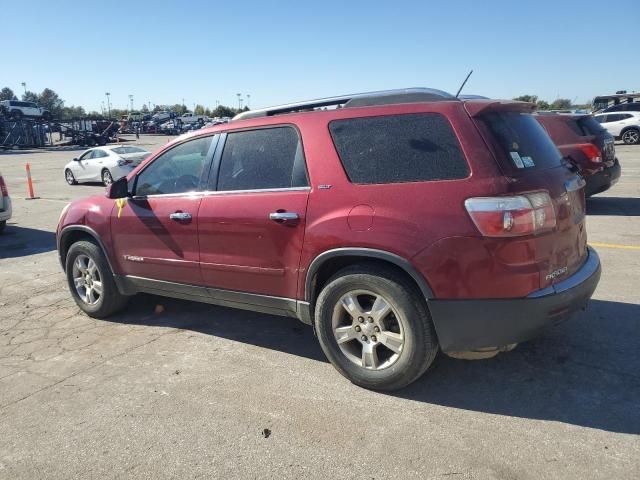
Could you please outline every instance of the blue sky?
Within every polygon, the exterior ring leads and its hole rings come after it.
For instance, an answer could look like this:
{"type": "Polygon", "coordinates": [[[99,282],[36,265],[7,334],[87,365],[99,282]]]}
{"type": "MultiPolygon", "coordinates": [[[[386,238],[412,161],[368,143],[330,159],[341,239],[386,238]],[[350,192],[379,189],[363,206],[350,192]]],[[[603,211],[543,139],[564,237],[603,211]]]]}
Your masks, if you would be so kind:
{"type": "Polygon", "coordinates": [[[217,1],[181,0],[73,2],[64,0],[23,2],[4,0],[1,6],[3,49],[0,59],[0,85],[22,92],[21,81],[31,90],[54,89],[69,104],[97,110],[109,90],[113,107],[125,108],[132,93],[136,109],[143,103],[180,103],[183,98],[190,109],[195,102],[214,107],[216,101],[237,106],[236,93],[250,94],[252,107],[345,93],[416,86],[429,86],[454,92],[470,68],[475,70],[464,92],[504,98],[530,93],[550,101],[560,96],[580,102],[621,89],[640,91],[640,61],[624,61],[626,48],[636,53],[640,32],[638,16],[619,12],[638,12],[638,0],[621,0],[608,4],[591,0],[519,1],[332,1],[217,1]]]}

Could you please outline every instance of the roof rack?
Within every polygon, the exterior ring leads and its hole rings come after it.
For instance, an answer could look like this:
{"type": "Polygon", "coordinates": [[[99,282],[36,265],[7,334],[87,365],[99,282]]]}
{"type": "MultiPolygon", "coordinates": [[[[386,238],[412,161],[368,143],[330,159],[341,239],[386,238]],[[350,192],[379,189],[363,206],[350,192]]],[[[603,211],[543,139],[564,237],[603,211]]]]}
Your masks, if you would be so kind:
{"type": "Polygon", "coordinates": [[[323,98],[247,111],[236,115],[232,120],[239,120],[284,114],[301,111],[308,111],[324,107],[341,105],[345,108],[395,104],[440,101],[456,101],[456,97],[444,91],[428,88],[407,88],[354,94],[323,98]]]}

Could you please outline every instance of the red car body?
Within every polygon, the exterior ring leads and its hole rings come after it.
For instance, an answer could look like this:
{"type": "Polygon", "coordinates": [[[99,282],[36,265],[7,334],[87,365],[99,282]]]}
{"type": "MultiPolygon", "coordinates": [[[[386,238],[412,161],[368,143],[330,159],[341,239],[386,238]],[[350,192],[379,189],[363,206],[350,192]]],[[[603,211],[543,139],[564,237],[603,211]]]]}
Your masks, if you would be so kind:
{"type": "MultiPolygon", "coordinates": [[[[297,317],[312,324],[314,303],[322,284],[339,268],[363,258],[391,265],[411,277],[429,308],[443,351],[463,350],[509,344],[529,338],[544,327],[583,307],[594,291],[600,275],[598,255],[588,247],[584,219],[585,198],[575,174],[564,166],[521,172],[510,169],[497,142],[480,118],[490,112],[511,112],[527,116],[532,107],[528,104],[487,100],[406,103],[265,116],[235,121],[195,132],[186,139],[218,134],[216,149],[222,147],[224,134],[279,125],[294,126],[302,140],[310,186],[270,191],[223,192],[201,188],[191,193],[144,198],[130,198],[120,212],[113,199],[100,195],[73,202],[62,215],[56,234],[62,264],[69,246],[80,238],[91,238],[101,244],[122,293],[148,292],[297,317]],[[452,126],[470,170],[466,179],[378,184],[355,184],[349,180],[330,134],[330,122],[343,119],[426,113],[442,114],[452,126]],[[465,207],[466,199],[510,196],[542,191],[548,193],[556,221],[552,230],[532,235],[495,237],[482,234],[465,207]],[[270,220],[273,212],[296,212],[298,220],[290,223],[270,220]],[[175,213],[191,213],[190,222],[169,219],[175,213]]],[[[154,154],[128,176],[129,183],[161,154],[185,140],[181,137],[154,154]]]]}

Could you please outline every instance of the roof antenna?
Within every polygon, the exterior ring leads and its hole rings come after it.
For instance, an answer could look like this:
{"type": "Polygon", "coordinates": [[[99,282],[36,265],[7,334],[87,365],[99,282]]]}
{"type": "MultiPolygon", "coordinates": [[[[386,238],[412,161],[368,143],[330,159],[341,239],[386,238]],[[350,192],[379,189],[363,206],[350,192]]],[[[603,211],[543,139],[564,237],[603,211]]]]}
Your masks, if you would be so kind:
{"type": "Polygon", "coordinates": [[[469,78],[473,72],[473,70],[472,69],[466,77],[456,94],[455,96],[457,99],[459,95],[467,82],[469,78]]]}

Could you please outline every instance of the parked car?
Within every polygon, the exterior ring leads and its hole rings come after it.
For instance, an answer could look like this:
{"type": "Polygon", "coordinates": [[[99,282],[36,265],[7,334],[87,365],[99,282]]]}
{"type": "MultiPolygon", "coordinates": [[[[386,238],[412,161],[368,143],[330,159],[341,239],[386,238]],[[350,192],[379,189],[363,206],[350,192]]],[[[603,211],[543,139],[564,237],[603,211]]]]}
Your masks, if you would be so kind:
{"type": "Polygon", "coordinates": [[[196,123],[203,124],[209,121],[208,117],[205,115],[198,115],[188,112],[183,114],[183,115],[179,117],[183,124],[187,124],[196,123]]]}
{"type": "Polygon", "coordinates": [[[140,122],[144,120],[145,114],[141,112],[136,111],[132,111],[126,116],[126,120],[130,122],[140,122]]]}
{"type": "Polygon", "coordinates": [[[35,103],[31,102],[11,100],[0,101],[0,108],[5,116],[18,120],[22,119],[24,117],[50,119],[51,115],[47,109],[40,107],[35,103]]]}
{"type": "Polygon", "coordinates": [[[612,135],[617,139],[622,140],[625,144],[632,145],[640,144],[640,112],[629,112],[620,113],[608,113],[595,115],[594,118],[612,135]]]}
{"type": "Polygon", "coordinates": [[[635,101],[637,102],[624,103],[613,105],[609,107],[604,109],[601,113],[618,112],[624,112],[629,111],[640,112],[640,101],[635,101]]]}
{"type": "Polygon", "coordinates": [[[560,153],[531,112],[535,105],[518,101],[462,100],[435,89],[410,89],[335,97],[246,112],[229,123],[187,134],[166,145],[133,171],[111,185],[106,194],[75,201],[64,209],[56,232],[58,251],[74,301],[89,315],[101,319],[123,308],[132,294],[145,292],[293,317],[313,325],[323,351],[339,372],[359,386],[389,391],[411,383],[425,372],[440,349],[448,353],[509,349],[586,306],[601,276],[598,254],[586,244],[584,180],[562,162],[560,153]],[[332,104],[343,108],[321,109],[332,104]]]}
{"type": "Polygon", "coordinates": [[[7,187],[1,172],[0,173],[0,234],[5,230],[7,221],[11,219],[12,213],[12,206],[11,199],[9,195],[7,187]]]}
{"type": "Polygon", "coordinates": [[[574,165],[586,181],[585,194],[588,197],[607,190],[613,186],[619,179],[621,174],[621,168],[615,153],[614,137],[605,129],[590,115],[569,115],[547,114],[542,113],[536,115],[536,119],[545,129],[564,157],[574,165]]]}
{"type": "Polygon", "coordinates": [[[158,123],[165,122],[176,117],[177,115],[175,112],[171,111],[161,111],[156,113],[151,117],[151,121],[158,123]]]}
{"type": "Polygon", "coordinates": [[[90,149],[64,166],[65,179],[69,185],[87,182],[101,182],[106,186],[110,185],[114,180],[127,175],[146,158],[150,155],[148,151],[136,146],[126,145],[122,146],[107,146],[90,149]]]}

